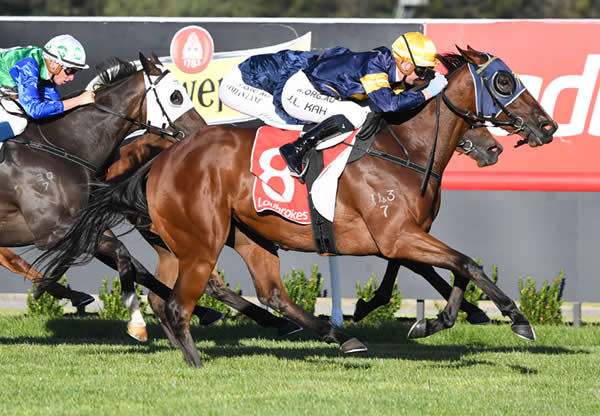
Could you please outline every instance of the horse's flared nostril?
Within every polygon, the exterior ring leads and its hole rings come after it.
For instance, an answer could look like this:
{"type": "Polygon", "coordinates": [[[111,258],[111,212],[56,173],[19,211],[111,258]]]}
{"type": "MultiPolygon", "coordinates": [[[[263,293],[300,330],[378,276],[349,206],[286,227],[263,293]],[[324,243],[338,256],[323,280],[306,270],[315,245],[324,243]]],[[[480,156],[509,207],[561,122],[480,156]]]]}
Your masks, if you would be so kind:
{"type": "Polygon", "coordinates": [[[558,128],[558,124],[556,122],[552,121],[545,121],[547,122],[543,122],[540,126],[540,129],[544,134],[547,138],[551,136],[555,133],[558,128]]]}
{"type": "Polygon", "coordinates": [[[497,143],[499,144],[492,146],[489,149],[488,147],[488,151],[492,153],[496,153],[498,155],[502,153],[503,152],[503,148],[501,144],[497,143]]]}

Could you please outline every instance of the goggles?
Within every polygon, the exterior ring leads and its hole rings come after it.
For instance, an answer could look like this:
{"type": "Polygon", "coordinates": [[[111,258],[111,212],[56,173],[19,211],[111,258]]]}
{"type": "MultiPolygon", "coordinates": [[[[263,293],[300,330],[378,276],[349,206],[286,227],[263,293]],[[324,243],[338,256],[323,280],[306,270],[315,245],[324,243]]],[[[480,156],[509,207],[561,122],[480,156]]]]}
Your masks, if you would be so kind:
{"type": "Polygon", "coordinates": [[[66,75],[69,76],[74,75],[81,70],[77,68],[65,67],[67,68],[63,67],[63,69],[66,75]]]}

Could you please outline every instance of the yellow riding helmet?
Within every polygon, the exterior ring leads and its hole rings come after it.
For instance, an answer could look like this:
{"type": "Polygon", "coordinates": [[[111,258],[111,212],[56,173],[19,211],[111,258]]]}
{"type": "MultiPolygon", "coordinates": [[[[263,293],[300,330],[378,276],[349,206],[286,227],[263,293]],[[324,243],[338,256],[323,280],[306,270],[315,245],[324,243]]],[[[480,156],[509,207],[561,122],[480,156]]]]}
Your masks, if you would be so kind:
{"type": "Polygon", "coordinates": [[[408,32],[396,39],[392,45],[392,50],[394,57],[403,59],[409,62],[413,62],[417,66],[435,67],[438,63],[436,57],[437,51],[433,41],[419,32],[408,32]]]}

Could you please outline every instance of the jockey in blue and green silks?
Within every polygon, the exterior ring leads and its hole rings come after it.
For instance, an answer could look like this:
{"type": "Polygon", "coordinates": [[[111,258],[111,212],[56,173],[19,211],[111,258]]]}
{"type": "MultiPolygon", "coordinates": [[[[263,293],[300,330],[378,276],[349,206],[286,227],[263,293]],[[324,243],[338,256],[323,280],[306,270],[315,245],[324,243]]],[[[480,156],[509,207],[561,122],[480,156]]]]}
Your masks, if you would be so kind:
{"type": "Polygon", "coordinates": [[[69,35],[61,35],[53,38],[42,48],[34,46],[22,47],[15,47],[8,49],[0,50],[0,142],[22,133],[27,125],[27,118],[23,112],[32,119],[37,119],[62,113],[73,108],[94,102],[94,92],[86,91],[75,97],[61,101],[57,87],[73,80],[76,72],[90,67],[85,63],[86,57],[85,50],[79,41],[69,35]],[[18,101],[19,105],[14,100],[18,101]]]}

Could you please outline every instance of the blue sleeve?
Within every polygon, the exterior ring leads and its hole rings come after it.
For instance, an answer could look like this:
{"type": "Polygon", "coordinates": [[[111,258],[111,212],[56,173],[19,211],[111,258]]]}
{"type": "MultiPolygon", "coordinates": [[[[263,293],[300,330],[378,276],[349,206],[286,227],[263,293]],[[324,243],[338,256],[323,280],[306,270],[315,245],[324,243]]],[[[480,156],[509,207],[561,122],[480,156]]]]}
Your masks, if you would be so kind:
{"type": "Polygon", "coordinates": [[[404,91],[399,94],[395,94],[391,88],[381,88],[368,94],[371,101],[379,112],[401,112],[410,110],[417,107],[425,102],[425,97],[421,91],[404,91]]]}
{"type": "Polygon", "coordinates": [[[425,102],[425,97],[421,91],[406,91],[396,94],[391,87],[388,74],[393,73],[396,69],[395,63],[387,54],[378,54],[376,58],[368,61],[363,68],[362,73],[367,73],[360,80],[372,104],[371,106],[374,111],[385,112],[403,112],[417,107],[425,102]]]}
{"type": "Polygon", "coordinates": [[[46,85],[40,85],[41,89],[43,90],[43,94],[44,100],[51,101],[59,101],[60,99],[60,94],[57,88],[56,84],[48,82],[44,84],[46,85]]]}
{"type": "Polygon", "coordinates": [[[62,102],[56,100],[58,92],[54,86],[54,92],[46,92],[47,88],[40,96],[40,91],[38,88],[40,77],[38,65],[34,58],[28,57],[17,62],[9,71],[18,88],[19,100],[25,111],[32,118],[36,119],[57,114],[64,112],[64,107],[62,102]]]}

